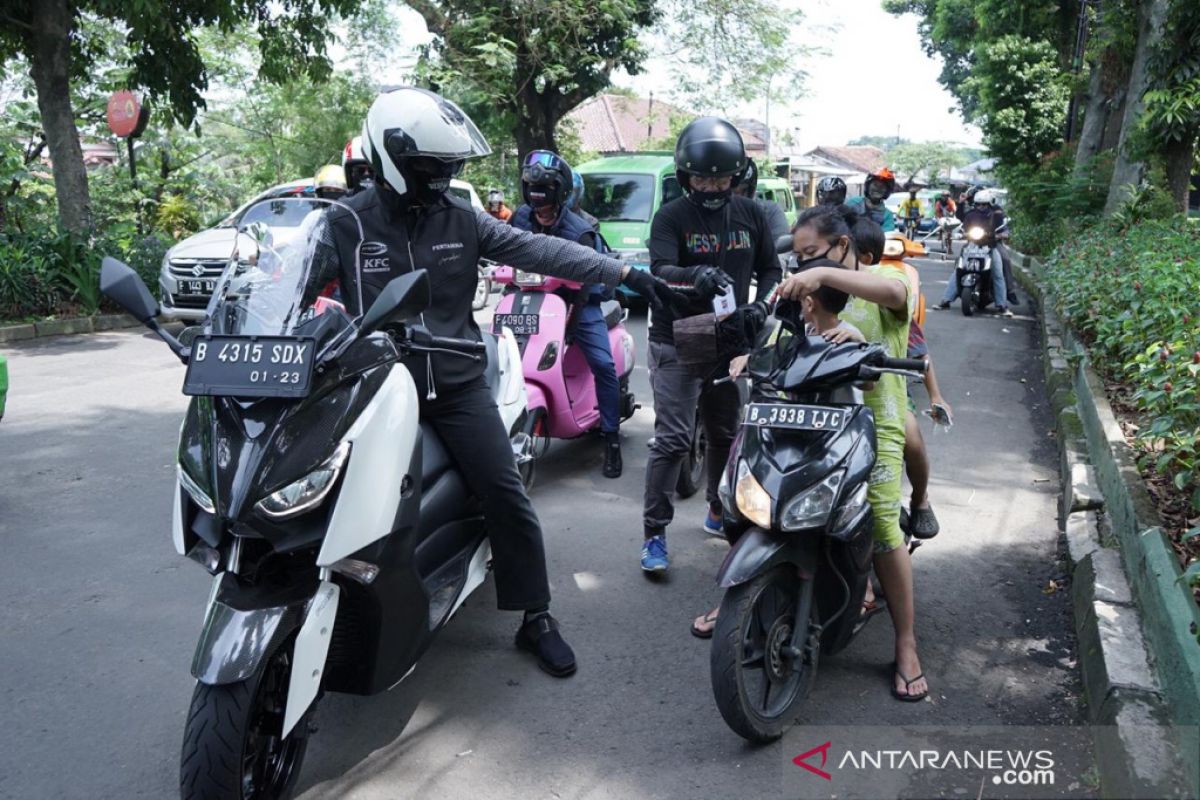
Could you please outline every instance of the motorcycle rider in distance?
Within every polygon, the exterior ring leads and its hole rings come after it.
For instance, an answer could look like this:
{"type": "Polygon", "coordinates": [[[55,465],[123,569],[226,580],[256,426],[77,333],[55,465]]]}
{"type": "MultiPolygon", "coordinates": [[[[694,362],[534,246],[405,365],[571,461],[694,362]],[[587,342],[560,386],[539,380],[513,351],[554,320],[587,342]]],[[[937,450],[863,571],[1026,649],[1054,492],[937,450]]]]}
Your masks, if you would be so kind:
{"type": "Polygon", "coordinates": [[[348,190],[343,168],[333,165],[327,165],[320,168],[315,175],[313,187],[314,193],[320,199],[337,201],[346,196],[348,190]]]}
{"type": "MultiPolygon", "coordinates": [[[[992,192],[986,189],[982,189],[974,194],[974,206],[964,215],[963,228],[968,231],[977,226],[985,230],[985,237],[982,243],[991,248],[990,256],[992,264],[993,299],[998,313],[1004,317],[1012,317],[1013,313],[1008,306],[1009,301],[1003,261],[996,232],[1004,223],[1005,219],[1003,212],[998,206],[994,206],[992,192]]],[[[949,309],[952,302],[959,296],[961,289],[957,281],[957,269],[951,276],[941,302],[935,307],[941,310],[949,309]]]]}
{"type": "Polygon", "coordinates": [[[816,201],[818,205],[832,205],[836,206],[844,204],[846,199],[847,187],[845,181],[837,176],[826,176],[819,181],[816,188],[816,201]]]}
{"type": "Polygon", "coordinates": [[[895,219],[892,211],[885,206],[885,200],[894,192],[896,183],[894,174],[885,166],[868,175],[864,185],[864,195],[852,198],[845,204],[859,215],[868,217],[877,223],[886,232],[895,230],[895,219]]]}
{"type": "Polygon", "coordinates": [[[762,209],[768,220],[772,236],[776,239],[789,233],[790,227],[783,211],[778,204],[770,200],[757,198],[758,169],[753,159],[748,158],[745,170],[733,189],[735,195],[748,198],[755,201],[762,209]]]}
{"type": "MultiPolygon", "coordinates": [[[[521,175],[521,191],[525,203],[512,214],[510,225],[521,230],[562,238],[600,252],[606,251],[594,227],[568,207],[574,193],[573,170],[559,155],[545,150],[534,150],[526,157],[521,175]]],[[[601,434],[605,441],[603,475],[607,478],[619,478],[623,469],[619,433],[621,393],[601,303],[611,295],[603,284],[591,284],[583,287],[574,298],[568,298],[568,307],[574,310],[568,333],[583,353],[594,378],[598,408],[601,419],[601,434]]]]}
{"type": "MultiPolygon", "coordinates": [[[[673,292],[647,275],[580,245],[513,229],[447,192],[451,181],[469,158],[487,156],[491,151],[481,132],[456,104],[423,89],[402,87],[374,99],[363,126],[363,149],[375,172],[375,182],[346,201],[324,213],[330,240],[313,271],[307,291],[315,295],[336,281],[352,316],[362,314],[392,279],[422,268],[431,272],[431,303],[421,315],[421,324],[434,335],[481,340],[471,307],[481,256],[529,271],[609,286],[621,283],[647,297],[652,307],[673,299],[673,292]],[[357,255],[365,239],[373,254],[360,272],[357,255]]],[[[429,423],[442,440],[471,493],[479,500],[489,533],[499,608],[525,612],[514,644],[536,656],[541,669],[559,678],[575,672],[575,658],[549,611],[550,595],[541,527],[519,476],[507,432],[483,375],[484,363],[448,353],[405,356],[404,363],[416,384],[422,421],[429,423]]]]}
{"type": "Polygon", "coordinates": [[[941,219],[945,217],[956,217],[956,205],[948,190],[944,190],[940,194],[934,205],[934,213],[936,219],[941,219]]]}
{"type": "Polygon", "coordinates": [[[917,195],[919,190],[910,184],[907,188],[909,196],[901,202],[899,209],[901,218],[906,222],[905,234],[907,238],[914,239],[917,232],[917,227],[923,215],[923,207],[917,195]]]}
{"type": "Polygon", "coordinates": [[[505,204],[503,192],[497,189],[493,189],[488,192],[486,208],[488,214],[494,218],[504,222],[509,222],[514,212],[505,204]]]}
{"type": "Polygon", "coordinates": [[[374,175],[370,162],[363,156],[362,141],[362,136],[355,136],[346,146],[343,153],[342,164],[348,195],[352,195],[363,189],[373,181],[374,175]]]}
{"type": "Polygon", "coordinates": [[[584,193],[584,181],[582,176],[578,171],[572,170],[573,186],[571,195],[568,204],[568,208],[573,212],[583,218],[598,234],[600,230],[600,224],[598,219],[583,209],[581,201],[584,193]]]}
{"type": "Polygon", "coordinates": [[[766,315],[765,302],[782,275],[766,214],[755,201],[734,195],[733,189],[747,162],[742,136],[730,122],[716,117],[700,117],[686,126],[677,139],[675,150],[676,175],[684,194],[662,206],[653,218],[649,246],[652,273],[671,283],[691,285],[693,292],[684,306],[655,310],[649,334],[649,366],[655,409],[655,433],[646,472],[641,568],[648,573],[663,573],[669,565],[665,533],[674,516],[673,498],[684,461],[691,449],[698,409],[706,438],[706,455],[708,512],[702,524],[705,532],[722,534],[722,507],[717,490],[736,430],[741,397],[734,382],[712,383],[718,374],[740,372],[746,357],[698,368],[680,361],[675,345],[674,322],[686,318],[714,313],[714,297],[731,293],[733,302],[740,307],[736,313],[766,315]],[[757,304],[748,307],[751,278],[757,278],[757,304]]]}

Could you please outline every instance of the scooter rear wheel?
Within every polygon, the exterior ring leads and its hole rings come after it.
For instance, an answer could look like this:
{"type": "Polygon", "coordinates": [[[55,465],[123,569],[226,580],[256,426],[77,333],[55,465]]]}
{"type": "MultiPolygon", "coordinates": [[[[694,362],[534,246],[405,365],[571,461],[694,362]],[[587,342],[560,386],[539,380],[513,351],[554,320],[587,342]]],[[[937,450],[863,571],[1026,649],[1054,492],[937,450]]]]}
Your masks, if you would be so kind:
{"type": "Polygon", "coordinates": [[[297,779],[307,746],[308,720],[302,717],[287,737],[280,738],[291,666],[288,644],[281,646],[259,672],[244,681],[221,685],[196,684],[188,716],[181,756],[180,793],[182,800],[272,800],[289,797],[297,779]]]}
{"type": "Polygon", "coordinates": [[[819,644],[815,635],[808,635],[798,657],[789,656],[785,651],[790,646],[798,605],[806,625],[818,623],[813,581],[802,579],[791,565],[780,565],[748,582],[729,589],[722,602],[713,638],[710,667],[714,698],[723,718],[733,731],[749,741],[765,742],[777,739],[796,718],[799,704],[810,692],[817,671],[819,644]]]}

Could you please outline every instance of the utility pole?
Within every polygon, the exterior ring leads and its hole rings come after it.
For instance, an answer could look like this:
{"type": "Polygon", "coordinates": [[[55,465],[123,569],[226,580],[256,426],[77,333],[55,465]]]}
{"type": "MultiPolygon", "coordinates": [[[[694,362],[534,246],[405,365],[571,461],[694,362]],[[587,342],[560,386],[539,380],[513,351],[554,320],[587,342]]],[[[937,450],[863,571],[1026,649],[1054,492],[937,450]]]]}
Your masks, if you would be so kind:
{"type": "Polygon", "coordinates": [[[651,142],[653,138],[652,132],[653,128],[653,91],[651,90],[649,94],[649,101],[647,117],[647,143],[651,142]]]}

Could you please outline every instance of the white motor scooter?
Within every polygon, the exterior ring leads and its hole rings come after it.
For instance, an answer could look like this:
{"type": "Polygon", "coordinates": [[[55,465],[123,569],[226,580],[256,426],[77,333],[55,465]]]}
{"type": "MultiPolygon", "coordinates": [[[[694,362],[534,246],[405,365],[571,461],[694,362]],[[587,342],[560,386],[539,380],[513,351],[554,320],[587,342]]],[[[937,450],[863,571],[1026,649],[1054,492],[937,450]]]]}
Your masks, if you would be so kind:
{"type": "Polygon", "coordinates": [[[172,528],[175,548],[215,575],[191,670],[197,681],[187,719],[181,759],[181,794],[187,798],[274,798],[288,795],[300,771],[316,701],[325,690],[369,696],[400,682],[469,594],[485,580],[491,552],[480,510],[434,430],[420,421],[415,383],[401,358],[432,351],[488,360],[485,377],[514,436],[523,428],[526,398],[519,352],[511,333],[476,341],[435,337],[416,323],[430,300],[429,276],[421,269],[392,280],[366,312],[354,318],[337,302],[319,265],[330,240],[321,200],[275,200],[268,213],[303,219],[308,232],[276,250],[267,236],[236,236],[248,258],[232,258],[219,283],[202,331],[182,342],[158,326],[156,302],[134,271],[113,259],[103,260],[101,290],[164,339],[188,368],[183,391],[192,396],[180,433],[172,528]]]}

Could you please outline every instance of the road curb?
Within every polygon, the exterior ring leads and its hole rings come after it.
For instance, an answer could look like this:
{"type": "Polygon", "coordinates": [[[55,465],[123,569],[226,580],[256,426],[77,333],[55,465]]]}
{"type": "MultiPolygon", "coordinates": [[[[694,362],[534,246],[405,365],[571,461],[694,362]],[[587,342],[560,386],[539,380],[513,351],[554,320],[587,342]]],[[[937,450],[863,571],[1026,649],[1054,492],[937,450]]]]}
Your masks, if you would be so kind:
{"type": "Polygon", "coordinates": [[[27,324],[0,326],[0,343],[7,343],[51,336],[69,335],[107,331],[140,326],[136,320],[126,314],[115,314],[103,315],[99,314],[94,316],[48,320],[27,324]]]}
{"type": "Polygon", "coordinates": [[[1047,388],[1055,417],[1061,467],[1060,524],[1071,566],[1073,611],[1079,662],[1091,723],[1115,728],[1097,737],[1096,760],[1105,796],[1177,796],[1193,762],[1181,756],[1180,744],[1172,741],[1167,725],[1200,724],[1200,651],[1192,624],[1200,624],[1200,613],[1186,588],[1174,579],[1181,573],[1104,392],[1103,384],[1090,368],[1083,347],[1055,315],[1039,261],[1014,252],[1013,265],[1017,280],[1037,302],[1047,388]]]}

